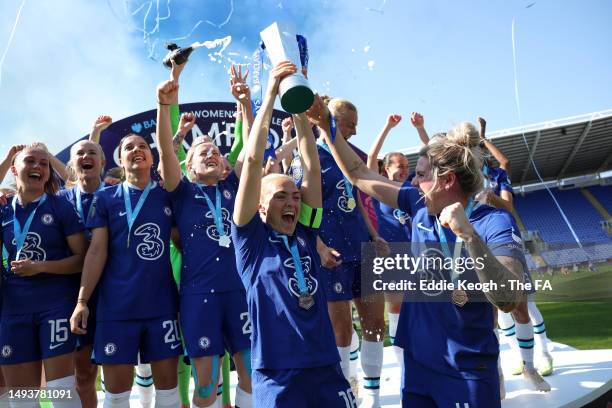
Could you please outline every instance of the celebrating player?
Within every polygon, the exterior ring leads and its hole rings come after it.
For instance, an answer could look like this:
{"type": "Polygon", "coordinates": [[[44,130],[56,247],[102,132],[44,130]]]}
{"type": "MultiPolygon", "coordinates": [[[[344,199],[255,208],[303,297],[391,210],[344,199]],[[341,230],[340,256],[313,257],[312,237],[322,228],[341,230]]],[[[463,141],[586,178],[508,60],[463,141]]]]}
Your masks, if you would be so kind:
{"type": "Polygon", "coordinates": [[[186,155],[187,174],[190,180],[181,178],[180,165],[172,147],[172,142],[168,108],[165,104],[174,98],[179,89],[175,81],[166,81],[157,86],[159,99],[157,140],[159,148],[164,188],[170,192],[179,231],[183,257],[180,290],[180,311],[181,325],[188,354],[195,367],[196,388],[192,403],[199,407],[210,406],[217,403],[217,386],[220,362],[219,356],[223,356],[225,344],[229,348],[238,369],[240,382],[237,390],[236,405],[242,408],[251,407],[250,388],[250,324],[246,303],[246,295],[239,279],[230,237],[230,216],[233,210],[238,182],[236,174],[232,172],[225,181],[220,181],[223,171],[223,162],[218,148],[211,142],[194,142],[186,155]]]}
{"type": "Polygon", "coordinates": [[[87,243],[83,234],[84,227],[76,212],[66,200],[56,196],[58,183],[54,176],[48,151],[41,143],[23,148],[13,159],[12,173],[15,177],[17,190],[10,203],[0,208],[1,228],[1,239],[9,265],[3,276],[2,291],[2,314],[0,324],[1,364],[6,383],[9,388],[22,387],[41,387],[41,365],[44,366],[47,387],[72,390],[73,398],[56,402],[56,407],[81,407],[80,401],[75,389],[74,364],[74,353],[76,338],[69,330],[69,317],[78,289],[78,274],[81,270],[87,243]]]}
{"type": "MultiPolygon", "coordinates": [[[[450,244],[465,246],[469,258],[482,260],[481,266],[475,267],[475,273],[463,277],[482,282],[495,282],[501,284],[484,294],[490,303],[505,311],[513,310],[524,295],[520,292],[507,290],[509,280],[523,281],[527,268],[521,246],[514,237],[519,232],[511,215],[505,211],[474,203],[473,197],[482,187],[481,159],[479,151],[470,147],[469,139],[477,132],[471,124],[460,124],[445,137],[424,147],[420,152],[413,183],[425,197],[426,208],[419,210],[413,217],[412,242],[441,242],[446,256],[455,259],[456,255],[450,252],[450,244]]],[[[402,393],[402,406],[419,406],[426,407],[462,405],[500,407],[497,367],[498,345],[493,329],[493,309],[490,304],[476,301],[483,293],[454,289],[449,302],[403,302],[396,341],[404,350],[405,370],[402,393]]],[[[388,180],[367,169],[345,142],[337,137],[331,150],[346,176],[359,188],[386,204],[404,210],[414,206],[414,188],[388,180]]]]}
{"type": "Polygon", "coordinates": [[[172,210],[168,194],[151,179],[152,155],[149,145],[141,136],[130,134],[119,142],[119,158],[127,179],[119,185],[106,188],[97,193],[87,225],[92,231],[91,243],[85,259],[78,300],[71,319],[72,331],[78,334],[86,334],[89,312],[88,303],[99,282],[99,297],[94,345],[95,361],[103,366],[106,390],[105,407],[128,407],[133,380],[133,367],[138,361],[151,362],[153,378],[156,389],[156,406],[161,407],[175,407],[179,405],[177,386],[177,358],[182,351],[177,318],[178,303],[176,286],[172,280],[168,246],[172,225],[172,210]]]}
{"type": "MultiPolygon", "coordinates": [[[[296,66],[288,62],[282,62],[272,70],[265,98],[246,145],[244,164],[233,215],[232,238],[235,248],[238,269],[247,292],[247,301],[252,323],[253,403],[254,407],[302,407],[311,406],[340,407],[355,407],[354,398],[338,364],[339,358],[323,292],[316,242],[316,228],[321,221],[321,191],[320,170],[315,143],[308,121],[303,114],[294,116],[304,175],[299,191],[290,177],[274,173],[262,178],[262,166],[273,106],[280,80],[296,71],[296,66]]],[[[329,122],[320,121],[322,133],[329,132],[329,122]]]]}

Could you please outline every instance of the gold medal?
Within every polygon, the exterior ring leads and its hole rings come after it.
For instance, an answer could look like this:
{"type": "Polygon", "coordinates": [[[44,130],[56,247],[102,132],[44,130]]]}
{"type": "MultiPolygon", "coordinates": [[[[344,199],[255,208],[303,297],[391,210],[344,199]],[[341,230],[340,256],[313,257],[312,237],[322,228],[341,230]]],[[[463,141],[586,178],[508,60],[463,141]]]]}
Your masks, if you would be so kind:
{"type": "Polygon", "coordinates": [[[456,289],[452,291],[452,302],[456,305],[461,307],[465,305],[468,301],[468,296],[467,294],[464,290],[456,289]]]}
{"type": "Polygon", "coordinates": [[[348,198],[348,202],[347,205],[349,209],[350,210],[352,211],[356,206],[356,202],[354,198],[353,197],[349,197],[351,198],[348,198]]]}
{"type": "Polygon", "coordinates": [[[309,310],[314,304],[314,299],[312,295],[308,294],[301,294],[299,297],[299,305],[302,309],[309,310]]]}

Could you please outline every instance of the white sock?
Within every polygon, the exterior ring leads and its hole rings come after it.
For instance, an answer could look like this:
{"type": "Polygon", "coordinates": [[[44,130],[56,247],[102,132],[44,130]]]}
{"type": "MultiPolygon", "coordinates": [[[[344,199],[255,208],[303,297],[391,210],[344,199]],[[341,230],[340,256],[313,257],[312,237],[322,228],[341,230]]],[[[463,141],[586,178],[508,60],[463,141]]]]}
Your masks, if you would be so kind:
{"type": "Polygon", "coordinates": [[[139,395],[140,402],[143,408],[147,408],[151,407],[153,399],[154,389],[151,367],[150,364],[145,364],[139,363],[136,367],[136,373],[135,382],[139,395]]]}
{"type": "Polygon", "coordinates": [[[499,327],[509,344],[515,355],[519,353],[519,349],[518,344],[516,340],[516,328],[514,320],[511,314],[503,312],[500,310],[498,310],[498,323],[499,327]]]}
{"type": "Polygon", "coordinates": [[[180,400],[179,396],[178,387],[174,387],[173,389],[163,390],[156,389],[155,396],[155,408],[175,408],[180,406],[180,400]]]}
{"type": "Polygon", "coordinates": [[[337,347],[339,354],[341,359],[340,364],[343,374],[347,380],[349,380],[350,362],[350,346],[346,347],[337,347]]]}
{"type": "Polygon", "coordinates": [[[534,334],[533,327],[530,322],[523,324],[517,322],[515,323],[516,329],[516,333],[517,341],[519,345],[521,357],[524,363],[526,368],[530,369],[534,369],[533,360],[534,351],[533,349],[534,345],[534,341],[533,334],[534,334]]]}
{"type": "Polygon", "coordinates": [[[107,390],[105,393],[103,407],[106,408],[130,408],[129,402],[131,390],[121,393],[115,394],[111,393],[107,390]]]}
{"type": "Polygon", "coordinates": [[[240,388],[239,386],[236,387],[235,402],[235,407],[238,408],[252,408],[252,394],[248,393],[240,388]]]}
{"type": "Polygon", "coordinates": [[[548,340],[544,320],[537,306],[534,301],[528,301],[528,310],[531,322],[532,323],[534,332],[535,348],[539,355],[544,356],[548,356],[548,340]]]}
{"type": "Polygon", "coordinates": [[[378,398],[380,390],[380,377],[382,369],[383,353],[383,349],[384,345],[382,341],[374,342],[363,340],[361,348],[361,364],[364,375],[364,379],[363,386],[365,391],[365,395],[376,397],[375,405],[378,405],[378,398]]]}
{"type": "MultiPolygon", "coordinates": [[[[399,318],[399,313],[388,313],[389,325],[389,334],[392,344],[394,344],[395,338],[397,331],[398,324],[399,318]]],[[[397,346],[393,345],[392,347],[396,357],[398,363],[402,368],[403,364],[403,349],[397,346]]]]}
{"type": "Polygon", "coordinates": [[[47,382],[47,389],[57,389],[68,390],[73,397],[69,399],[60,399],[53,402],[52,405],[55,408],[81,408],[81,402],[78,394],[76,391],[76,387],[75,376],[71,375],[58,379],[52,380],[47,382]]]}
{"type": "Polygon", "coordinates": [[[356,377],[357,373],[357,369],[359,354],[360,345],[360,341],[359,337],[353,326],[349,357],[350,361],[349,370],[349,378],[356,377]]]}

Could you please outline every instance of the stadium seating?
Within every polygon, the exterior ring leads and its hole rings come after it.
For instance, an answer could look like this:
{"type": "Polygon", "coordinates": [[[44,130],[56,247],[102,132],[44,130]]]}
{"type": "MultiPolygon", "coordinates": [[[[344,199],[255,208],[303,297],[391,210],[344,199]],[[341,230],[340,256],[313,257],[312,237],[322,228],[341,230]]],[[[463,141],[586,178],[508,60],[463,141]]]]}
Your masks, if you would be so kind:
{"type": "Polygon", "coordinates": [[[610,186],[594,186],[587,188],[592,194],[607,211],[612,214],[612,185],[610,186]]]}
{"type": "MultiPolygon", "coordinates": [[[[574,243],[575,239],[546,189],[527,194],[523,197],[517,196],[515,200],[515,206],[525,225],[528,230],[538,230],[541,238],[547,243],[574,243]]],[[[552,191],[571,224],[580,241],[585,244],[590,243],[607,243],[611,240],[602,229],[600,223],[604,219],[578,189],[564,190],[553,189],[552,191]]],[[[612,196],[612,189],[608,188],[609,192],[612,196]]]]}
{"type": "MultiPolygon", "coordinates": [[[[541,253],[542,258],[551,266],[558,266],[591,261],[604,260],[612,258],[612,240],[602,228],[601,224],[604,220],[601,215],[584,196],[579,189],[565,190],[552,189],[552,192],[566,215],[580,241],[584,245],[584,249],[578,247],[570,230],[554,202],[546,190],[529,193],[524,196],[515,196],[514,205],[528,231],[537,231],[537,235],[545,242],[549,244],[549,248],[541,253]]],[[[588,188],[591,192],[608,211],[612,211],[612,186],[597,186],[588,188]]],[[[530,268],[536,266],[529,254],[527,261],[530,268]]]]}

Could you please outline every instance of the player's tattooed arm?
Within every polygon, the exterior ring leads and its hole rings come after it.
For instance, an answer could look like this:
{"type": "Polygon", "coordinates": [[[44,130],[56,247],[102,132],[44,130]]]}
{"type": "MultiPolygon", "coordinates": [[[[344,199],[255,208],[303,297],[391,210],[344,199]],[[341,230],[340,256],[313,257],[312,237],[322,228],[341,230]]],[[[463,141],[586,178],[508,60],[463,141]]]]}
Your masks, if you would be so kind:
{"type": "Polygon", "coordinates": [[[491,303],[506,313],[511,311],[524,299],[524,291],[516,289],[516,285],[512,286],[510,280],[523,282],[523,265],[517,258],[506,256],[494,256],[488,247],[474,231],[472,236],[466,240],[466,244],[469,254],[472,259],[482,259],[482,263],[475,263],[475,270],[480,282],[496,282],[495,290],[486,291],[485,295],[491,303]],[[482,264],[482,268],[477,267],[482,264]]]}

